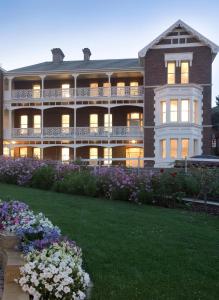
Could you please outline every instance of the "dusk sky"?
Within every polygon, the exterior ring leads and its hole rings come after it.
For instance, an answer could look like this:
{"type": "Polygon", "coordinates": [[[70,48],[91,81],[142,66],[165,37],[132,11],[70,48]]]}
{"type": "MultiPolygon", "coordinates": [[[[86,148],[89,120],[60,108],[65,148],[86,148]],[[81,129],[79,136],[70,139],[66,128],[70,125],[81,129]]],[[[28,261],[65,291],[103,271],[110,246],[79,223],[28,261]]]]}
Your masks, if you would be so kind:
{"type": "MultiPolygon", "coordinates": [[[[174,1],[120,0],[103,1],[99,0],[83,0],[79,1],[69,0],[0,0],[0,35],[1,39],[0,50],[0,64],[6,70],[51,60],[51,48],[60,47],[66,55],[65,60],[82,60],[82,48],[89,47],[92,53],[92,59],[127,58],[137,57],[139,50],[149,43],[176,21],[180,19],[204,35],[215,43],[219,45],[219,0],[199,0],[192,1],[185,0],[181,2],[174,1]]],[[[215,96],[219,94],[219,53],[213,64],[213,105],[215,96]]]]}

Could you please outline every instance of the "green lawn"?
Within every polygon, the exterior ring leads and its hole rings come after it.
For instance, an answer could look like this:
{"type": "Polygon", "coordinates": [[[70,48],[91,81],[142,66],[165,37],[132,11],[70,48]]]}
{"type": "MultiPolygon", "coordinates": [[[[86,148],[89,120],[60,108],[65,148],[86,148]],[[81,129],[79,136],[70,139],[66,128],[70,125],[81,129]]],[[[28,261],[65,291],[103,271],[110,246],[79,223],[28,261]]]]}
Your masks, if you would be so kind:
{"type": "Polygon", "coordinates": [[[192,213],[181,210],[175,210],[146,206],[139,206],[129,203],[84,197],[67,195],[27,188],[18,187],[4,184],[0,184],[0,198],[9,197],[27,202],[37,212],[42,211],[57,225],[61,227],[63,233],[75,240],[82,247],[86,269],[90,274],[94,284],[92,300],[165,300],[215,300],[219,299],[219,219],[215,217],[192,213]]]}

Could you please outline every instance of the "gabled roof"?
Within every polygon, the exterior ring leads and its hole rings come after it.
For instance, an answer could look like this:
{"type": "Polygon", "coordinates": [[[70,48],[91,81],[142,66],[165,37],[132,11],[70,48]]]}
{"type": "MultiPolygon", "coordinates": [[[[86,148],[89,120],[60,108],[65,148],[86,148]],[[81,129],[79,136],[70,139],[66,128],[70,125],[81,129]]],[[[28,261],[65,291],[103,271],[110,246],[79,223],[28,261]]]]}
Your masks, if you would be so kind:
{"type": "Polygon", "coordinates": [[[219,47],[201,34],[192,28],[181,20],[179,20],[176,22],[160,35],[149,44],[141,50],[140,50],[138,54],[140,58],[144,57],[149,49],[150,49],[158,43],[176,28],[180,26],[181,27],[183,28],[191,34],[193,35],[203,43],[210,47],[212,51],[212,52],[216,57],[216,55],[219,51],[219,47]]]}
{"type": "Polygon", "coordinates": [[[60,72],[65,71],[74,72],[81,71],[83,72],[100,70],[104,71],[111,70],[137,70],[142,69],[141,64],[140,66],[139,61],[136,57],[135,59],[113,59],[105,60],[73,61],[65,61],[57,63],[53,62],[45,62],[12,70],[8,71],[7,74],[14,73],[22,73],[51,72],[60,72]]]}

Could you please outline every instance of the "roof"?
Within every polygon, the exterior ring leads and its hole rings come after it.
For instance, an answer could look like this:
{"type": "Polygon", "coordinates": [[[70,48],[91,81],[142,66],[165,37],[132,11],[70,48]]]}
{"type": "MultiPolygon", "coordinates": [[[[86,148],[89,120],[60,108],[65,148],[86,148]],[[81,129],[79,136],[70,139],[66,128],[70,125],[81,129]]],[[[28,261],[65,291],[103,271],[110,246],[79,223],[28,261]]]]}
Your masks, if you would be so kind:
{"type": "Polygon", "coordinates": [[[145,56],[148,50],[161,41],[161,39],[162,39],[175,29],[176,27],[180,26],[200,40],[202,42],[211,48],[212,52],[212,53],[216,55],[219,51],[219,46],[218,46],[208,39],[192,28],[184,22],[181,20],[179,20],[176,22],[160,35],[145,47],[141,50],[140,50],[138,54],[140,58],[145,56]]]}
{"type": "Polygon", "coordinates": [[[95,60],[83,61],[85,60],[77,61],[65,61],[57,63],[58,62],[45,62],[37,64],[16,69],[8,71],[7,74],[14,73],[20,73],[51,72],[68,71],[72,72],[79,71],[90,71],[101,70],[105,71],[110,70],[131,70],[142,69],[138,59],[119,59],[99,60],[95,60]]]}

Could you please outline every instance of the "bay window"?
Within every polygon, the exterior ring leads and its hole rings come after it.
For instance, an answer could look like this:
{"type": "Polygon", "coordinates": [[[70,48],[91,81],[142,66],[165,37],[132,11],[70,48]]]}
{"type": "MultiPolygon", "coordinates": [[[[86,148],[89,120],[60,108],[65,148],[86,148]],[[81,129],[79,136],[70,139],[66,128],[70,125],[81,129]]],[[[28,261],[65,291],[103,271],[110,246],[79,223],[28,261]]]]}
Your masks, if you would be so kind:
{"type": "Polygon", "coordinates": [[[187,100],[181,100],[181,121],[184,122],[188,122],[189,120],[189,101],[187,100]]]}
{"type": "Polygon", "coordinates": [[[166,107],[166,101],[162,101],[160,104],[161,108],[161,123],[166,123],[166,114],[167,116],[166,107]]]}
{"type": "Polygon", "coordinates": [[[170,139],[170,157],[174,159],[178,158],[177,157],[178,147],[178,140],[176,139],[170,139]]]}
{"type": "Polygon", "coordinates": [[[166,153],[167,155],[166,150],[166,140],[164,139],[160,141],[160,155],[164,160],[166,157],[166,153]]]}
{"type": "Polygon", "coordinates": [[[173,122],[177,122],[178,120],[178,101],[176,100],[171,100],[170,103],[170,121],[173,122]]]}
{"type": "Polygon", "coordinates": [[[181,142],[181,157],[184,158],[188,157],[189,151],[189,139],[182,139],[181,142]]]}

